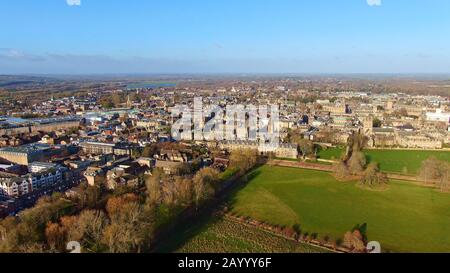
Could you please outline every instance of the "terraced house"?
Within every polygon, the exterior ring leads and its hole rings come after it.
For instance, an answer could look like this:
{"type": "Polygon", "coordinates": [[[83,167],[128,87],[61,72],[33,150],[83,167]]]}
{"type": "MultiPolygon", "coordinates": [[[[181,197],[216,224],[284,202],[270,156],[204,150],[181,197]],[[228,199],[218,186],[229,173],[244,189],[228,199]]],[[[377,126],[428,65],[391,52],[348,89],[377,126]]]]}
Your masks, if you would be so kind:
{"type": "Polygon", "coordinates": [[[27,179],[23,179],[19,177],[11,177],[9,178],[0,178],[0,196],[5,197],[19,197],[23,195],[27,194],[32,191],[32,183],[30,183],[27,179]]]}
{"type": "Polygon", "coordinates": [[[18,176],[0,177],[0,196],[5,197],[19,198],[24,195],[42,189],[50,187],[55,186],[64,182],[64,176],[65,168],[54,168],[46,170],[41,172],[35,173],[30,173],[26,175],[22,176],[18,176]]]}

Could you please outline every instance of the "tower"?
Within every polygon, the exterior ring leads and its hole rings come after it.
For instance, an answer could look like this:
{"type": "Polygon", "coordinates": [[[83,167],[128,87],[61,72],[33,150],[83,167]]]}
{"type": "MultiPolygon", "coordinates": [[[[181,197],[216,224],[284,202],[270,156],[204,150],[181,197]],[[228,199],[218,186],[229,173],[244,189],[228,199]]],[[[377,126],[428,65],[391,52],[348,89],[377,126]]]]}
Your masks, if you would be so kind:
{"type": "Polygon", "coordinates": [[[126,105],[127,103],[127,108],[131,108],[132,107],[132,103],[130,99],[130,95],[128,95],[127,97],[127,101],[126,105]]]}
{"type": "Polygon", "coordinates": [[[373,133],[373,116],[369,115],[363,119],[363,134],[366,136],[370,137],[373,133]]]}
{"type": "Polygon", "coordinates": [[[367,137],[368,142],[367,143],[368,147],[374,147],[375,145],[375,143],[373,133],[373,117],[371,114],[363,119],[363,135],[367,137]]]}
{"type": "Polygon", "coordinates": [[[387,101],[386,108],[386,109],[388,112],[388,113],[392,112],[394,107],[393,106],[393,102],[394,101],[391,100],[387,101]]]}

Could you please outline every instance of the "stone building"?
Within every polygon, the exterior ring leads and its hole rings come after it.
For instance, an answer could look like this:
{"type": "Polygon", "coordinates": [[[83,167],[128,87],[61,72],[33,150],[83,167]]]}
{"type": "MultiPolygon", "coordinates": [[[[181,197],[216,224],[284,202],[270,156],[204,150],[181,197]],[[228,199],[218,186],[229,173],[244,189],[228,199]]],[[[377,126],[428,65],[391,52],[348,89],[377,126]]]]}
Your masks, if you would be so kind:
{"type": "Polygon", "coordinates": [[[116,155],[123,156],[131,155],[133,150],[133,145],[125,143],[115,143],[97,142],[89,141],[87,142],[83,142],[79,145],[82,149],[84,153],[89,154],[97,155],[102,154],[112,154],[116,155]]]}
{"type": "Polygon", "coordinates": [[[28,145],[25,145],[17,147],[6,147],[0,149],[0,157],[10,162],[22,165],[27,165],[32,162],[36,161],[40,161],[48,155],[51,148],[49,145],[41,144],[32,144],[28,145]]]}
{"type": "Polygon", "coordinates": [[[397,143],[400,147],[411,148],[432,149],[441,149],[443,144],[441,143],[443,142],[424,135],[417,135],[403,134],[401,133],[397,135],[397,143]]]}
{"type": "Polygon", "coordinates": [[[106,178],[106,175],[103,169],[99,167],[88,167],[84,174],[85,178],[86,178],[88,183],[90,186],[94,186],[104,182],[106,178]]]}
{"type": "Polygon", "coordinates": [[[346,114],[347,112],[347,105],[344,103],[340,103],[338,104],[328,104],[322,105],[322,110],[326,112],[330,112],[332,114],[346,114]]]}
{"type": "Polygon", "coordinates": [[[298,153],[296,145],[292,144],[279,144],[275,145],[263,144],[260,145],[257,141],[228,141],[219,143],[219,147],[222,149],[226,149],[230,151],[240,150],[247,149],[255,150],[264,155],[271,153],[274,153],[276,157],[296,159],[298,157],[298,153]]]}

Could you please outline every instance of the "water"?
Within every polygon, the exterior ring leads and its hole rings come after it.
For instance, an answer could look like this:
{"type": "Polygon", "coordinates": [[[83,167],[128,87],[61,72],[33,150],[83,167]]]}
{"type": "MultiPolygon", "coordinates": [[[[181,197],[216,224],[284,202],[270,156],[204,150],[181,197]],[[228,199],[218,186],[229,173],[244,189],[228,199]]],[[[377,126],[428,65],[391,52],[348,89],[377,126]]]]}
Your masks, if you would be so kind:
{"type": "Polygon", "coordinates": [[[176,85],[176,83],[170,82],[144,82],[142,83],[137,83],[129,84],[127,87],[127,89],[134,89],[143,88],[152,89],[168,87],[175,87],[176,85]]]}

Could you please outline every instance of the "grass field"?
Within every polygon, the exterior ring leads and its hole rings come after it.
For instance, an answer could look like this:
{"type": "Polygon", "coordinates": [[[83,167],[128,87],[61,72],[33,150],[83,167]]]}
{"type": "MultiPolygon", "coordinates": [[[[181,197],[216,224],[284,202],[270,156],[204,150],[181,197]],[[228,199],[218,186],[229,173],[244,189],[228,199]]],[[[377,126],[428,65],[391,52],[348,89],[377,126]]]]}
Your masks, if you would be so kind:
{"type": "Polygon", "coordinates": [[[352,182],[338,182],[328,173],[317,171],[269,166],[263,166],[252,173],[252,179],[246,187],[235,194],[231,201],[232,210],[237,214],[272,223],[289,226],[299,224],[303,232],[318,233],[319,237],[328,236],[334,239],[342,238],[345,232],[352,229],[355,225],[366,223],[368,240],[381,241],[383,250],[397,252],[450,252],[450,194],[441,193],[434,189],[420,186],[407,182],[391,181],[388,189],[384,191],[373,191],[361,188],[352,182]]]}
{"type": "Polygon", "coordinates": [[[337,147],[333,147],[335,148],[321,149],[318,154],[319,158],[323,159],[332,160],[339,160],[342,156],[344,153],[345,149],[343,148],[337,147]]]}
{"type": "Polygon", "coordinates": [[[216,216],[203,221],[201,221],[176,233],[177,235],[164,242],[157,252],[198,253],[315,253],[326,252],[326,250],[309,245],[285,239],[256,228],[247,226],[228,219],[217,217],[216,216]]]}
{"type": "MultiPolygon", "coordinates": [[[[368,162],[372,162],[373,161],[379,163],[382,171],[395,173],[408,174],[414,175],[418,173],[422,162],[433,155],[440,160],[445,160],[450,162],[450,151],[427,151],[405,150],[366,150],[365,152],[368,162]]],[[[338,160],[344,152],[344,148],[333,148],[320,151],[319,157],[325,159],[333,159],[338,160]]]]}

